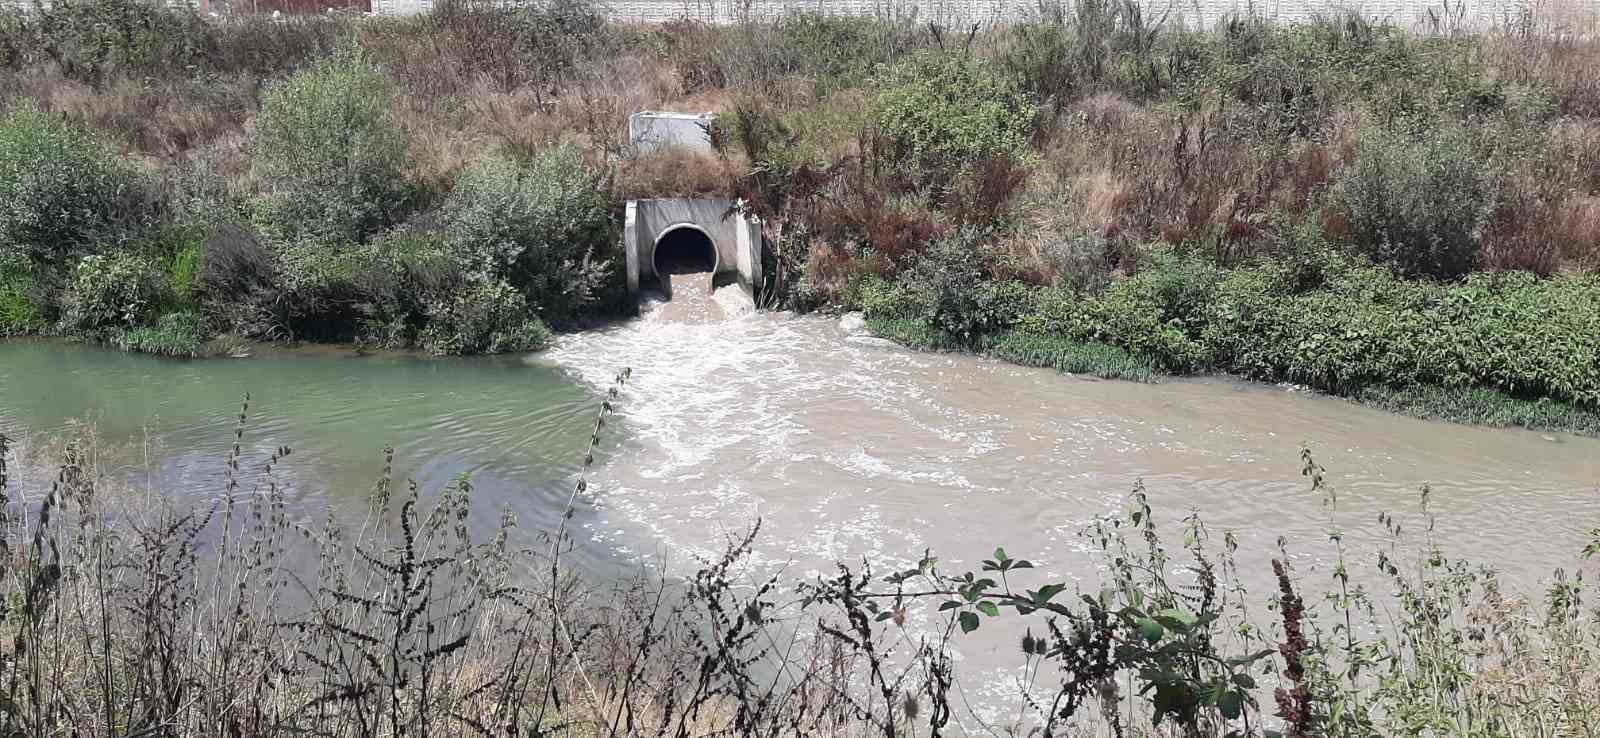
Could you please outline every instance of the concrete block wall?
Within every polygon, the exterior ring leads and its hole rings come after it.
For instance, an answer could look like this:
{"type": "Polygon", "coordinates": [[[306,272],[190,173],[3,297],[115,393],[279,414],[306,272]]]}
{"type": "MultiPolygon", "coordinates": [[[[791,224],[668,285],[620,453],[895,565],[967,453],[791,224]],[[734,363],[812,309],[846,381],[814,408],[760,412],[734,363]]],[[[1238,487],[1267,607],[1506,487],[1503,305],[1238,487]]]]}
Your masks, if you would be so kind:
{"type": "MultiPolygon", "coordinates": [[[[1030,16],[1038,8],[1035,0],[615,0],[608,5],[613,19],[656,22],[685,18],[707,22],[728,22],[744,15],[769,16],[802,10],[841,15],[902,15],[913,12],[921,20],[955,23],[989,23],[1030,16]]],[[[1208,27],[1224,17],[1251,13],[1282,22],[1303,22],[1318,16],[1353,10],[1367,16],[1410,27],[1425,21],[1429,10],[1440,11],[1444,0],[1142,0],[1146,14],[1193,27],[1208,27]]],[[[1533,0],[1473,0],[1464,4],[1463,24],[1472,27],[1493,26],[1515,16],[1533,0]]],[[[1600,12],[1600,0],[1574,0],[1551,15],[1592,29],[1600,12]]],[[[1463,7],[1461,0],[1453,0],[1452,7],[1463,7]]]]}

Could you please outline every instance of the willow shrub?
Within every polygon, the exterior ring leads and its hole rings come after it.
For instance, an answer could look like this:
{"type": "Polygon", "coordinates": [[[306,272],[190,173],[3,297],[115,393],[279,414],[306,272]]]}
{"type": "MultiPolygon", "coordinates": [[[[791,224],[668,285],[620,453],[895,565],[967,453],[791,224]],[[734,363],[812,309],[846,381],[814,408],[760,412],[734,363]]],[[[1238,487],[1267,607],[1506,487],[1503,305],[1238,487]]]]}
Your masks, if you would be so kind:
{"type": "Polygon", "coordinates": [[[507,159],[491,159],[478,163],[461,174],[443,207],[444,247],[464,272],[504,281],[524,294],[530,308],[549,322],[572,320],[581,308],[596,301],[615,269],[613,227],[607,197],[597,173],[584,164],[578,151],[566,146],[542,151],[528,167],[507,159]]]}
{"type": "Polygon", "coordinates": [[[139,185],[135,173],[85,131],[26,104],[0,118],[0,263],[9,271],[26,269],[44,277],[71,265],[77,258],[125,241],[139,224],[139,185]]]}
{"type": "Polygon", "coordinates": [[[1357,138],[1354,161],[1338,177],[1332,192],[1334,208],[1349,224],[1349,240],[1379,263],[1391,265],[1405,275],[1416,277],[1454,278],[1468,273],[1477,263],[1481,230],[1492,204],[1482,162],[1474,156],[1465,132],[1453,129],[1432,129],[1425,134],[1384,128],[1363,130],[1357,138]]]}
{"type": "Polygon", "coordinates": [[[391,117],[387,82],[361,51],[346,49],[293,76],[264,95],[256,128],[254,162],[270,190],[257,215],[263,230],[273,241],[308,240],[322,248],[340,248],[361,241],[393,220],[404,207],[408,195],[401,176],[406,141],[391,117]]]}

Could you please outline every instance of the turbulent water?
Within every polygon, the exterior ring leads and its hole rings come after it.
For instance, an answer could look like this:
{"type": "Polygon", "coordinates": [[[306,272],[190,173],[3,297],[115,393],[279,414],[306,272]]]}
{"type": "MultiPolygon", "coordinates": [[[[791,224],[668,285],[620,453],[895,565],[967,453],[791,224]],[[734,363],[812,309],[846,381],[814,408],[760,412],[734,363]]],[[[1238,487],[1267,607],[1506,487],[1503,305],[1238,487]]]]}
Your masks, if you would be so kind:
{"type": "MultiPolygon", "coordinates": [[[[1346,531],[1355,571],[1371,573],[1374,553],[1386,544],[1376,516],[1390,511],[1420,537],[1419,488],[1430,485],[1435,539],[1447,552],[1499,567],[1510,585],[1535,594],[1553,567],[1573,565],[1589,528],[1600,525],[1600,440],[1413,420],[1300,391],[1224,380],[1172,381],[1154,385],[1092,380],[963,356],[907,352],[835,319],[754,311],[737,287],[716,290],[685,277],[671,302],[649,302],[642,318],[612,328],[564,336],[551,351],[536,356],[443,360],[404,355],[357,356],[348,350],[261,350],[251,359],[180,363],[57,343],[0,343],[0,430],[54,432],[70,418],[90,418],[105,437],[139,442],[148,426],[161,446],[148,454],[166,490],[202,497],[216,493],[239,395],[254,394],[248,443],[258,456],[280,443],[297,449],[281,473],[291,478],[303,516],[356,509],[381,467],[384,445],[396,447],[397,471],[432,489],[465,472],[475,481],[474,524],[489,527],[508,504],[530,530],[552,522],[563,507],[598,398],[618,370],[632,367],[610,453],[600,460],[578,519],[589,566],[629,565],[641,558],[683,572],[761,520],[755,563],[803,576],[867,557],[882,571],[913,562],[931,548],[948,571],[972,569],[997,546],[1037,563],[1045,575],[1095,588],[1101,563],[1080,532],[1094,517],[1125,511],[1135,484],[1142,483],[1175,548],[1180,519],[1198,510],[1214,535],[1235,532],[1243,574],[1262,599],[1271,591],[1267,561],[1284,537],[1305,579],[1327,582],[1329,513],[1301,474],[1300,448],[1311,447],[1339,498],[1335,523],[1346,531]]],[[[963,647],[974,664],[1016,647],[990,634],[963,647]]]]}
{"type": "MultiPolygon", "coordinates": [[[[1299,390],[1223,380],[1174,381],[1153,385],[1087,379],[959,355],[911,353],[866,335],[847,321],[750,312],[727,287],[710,299],[691,291],[636,321],[608,331],[565,336],[550,358],[597,388],[624,361],[634,371],[621,408],[630,430],[625,447],[598,477],[596,539],[685,569],[761,521],[755,554],[764,571],[782,568],[797,576],[832,572],[834,563],[871,560],[881,573],[911,565],[931,548],[948,573],[976,570],[997,545],[1040,566],[1042,575],[1097,591],[1102,561],[1081,532],[1095,517],[1127,511],[1134,485],[1142,483],[1174,549],[1181,545],[1182,518],[1198,511],[1217,545],[1226,530],[1238,536],[1240,571],[1259,607],[1275,590],[1269,563],[1283,537],[1308,590],[1331,583],[1330,526],[1345,531],[1354,578],[1386,591],[1376,573],[1376,553],[1390,544],[1377,514],[1395,513],[1413,550],[1428,535],[1419,490],[1431,487],[1432,537],[1447,553],[1498,567],[1509,587],[1534,595],[1555,567],[1575,564],[1589,528],[1600,526],[1600,440],[1513,430],[1486,429],[1404,418],[1299,390]],[[1311,448],[1338,499],[1331,512],[1302,475],[1301,448],[1311,448]]],[[[992,711],[1015,700],[1015,635],[1002,628],[963,639],[964,672],[988,692],[965,696],[992,711]]]]}
{"type": "Polygon", "coordinates": [[[1418,521],[1419,489],[1430,485],[1436,539],[1445,547],[1519,575],[1538,576],[1575,558],[1587,529],[1600,524],[1600,440],[1518,431],[1486,429],[1410,419],[1291,389],[1221,380],[1174,381],[1153,385],[1087,379],[959,355],[910,353],[848,329],[837,320],[725,309],[727,287],[711,300],[690,294],[617,329],[564,337],[550,358],[597,388],[624,362],[635,371],[622,406],[630,431],[626,450],[600,472],[604,518],[649,531],[650,555],[707,555],[759,519],[764,522],[758,555],[808,572],[864,556],[892,564],[911,563],[930,546],[950,565],[970,565],[1000,544],[1069,580],[1095,577],[1080,530],[1095,517],[1124,510],[1134,485],[1142,481],[1160,518],[1170,522],[1198,510],[1213,531],[1235,530],[1246,554],[1274,549],[1279,535],[1304,546],[1308,566],[1316,564],[1329,524],[1329,514],[1301,474],[1300,448],[1311,448],[1338,496],[1337,519],[1356,547],[1380,544],[1379,511],[1418,521]]]}

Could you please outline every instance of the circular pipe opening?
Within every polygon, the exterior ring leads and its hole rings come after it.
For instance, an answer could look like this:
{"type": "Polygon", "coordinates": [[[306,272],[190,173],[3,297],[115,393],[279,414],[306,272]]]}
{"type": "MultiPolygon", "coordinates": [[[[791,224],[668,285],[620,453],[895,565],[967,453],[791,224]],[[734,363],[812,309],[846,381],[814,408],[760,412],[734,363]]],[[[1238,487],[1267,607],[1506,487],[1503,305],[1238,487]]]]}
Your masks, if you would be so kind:
{"type": "Polygon", "coordinates": [[[653,266],[658,276],[712,272],[718,271],[718,255],[710,236],[699,227],[688,224],[680,224],[666,229],[656,238],[653,256],[653,266]]]}

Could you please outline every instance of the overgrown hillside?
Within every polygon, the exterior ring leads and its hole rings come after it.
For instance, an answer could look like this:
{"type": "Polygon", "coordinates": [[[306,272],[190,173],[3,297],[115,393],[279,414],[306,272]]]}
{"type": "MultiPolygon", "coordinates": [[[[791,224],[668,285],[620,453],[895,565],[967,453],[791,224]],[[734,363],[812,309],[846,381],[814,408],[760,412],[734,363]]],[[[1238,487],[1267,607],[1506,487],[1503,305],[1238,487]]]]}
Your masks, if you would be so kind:
{"type": "Polygon", "coordinates": [[[1005,27],[939,26],[891,9],[872,19],[795,15],[723,26],[618,24],[577,0],[509,7],[452,2],[423,17],[204,18],[128,0],[78,0],[6,15],[0,27],[0,201],[0,332],[76,335],[158,353],[201,354],[210,336],[346,341],[456,353],[528,350],[557,330],[632,309],[621,288],[617,217],[627,197],[736,194],[768,222],[776,259],[767,295],[790,308],[865,308],[878,330],[921,345],[979,350],[1016,360],[1125,377],[1210,370],[1301,383],[1427,414],[1583,430],[1600,427],[1600,313],[1600,41],[1531,13],[1490,31],[1464,35],[1438,22],[1400,29],[1347,14],[1291,27],[1240,16],[1200,31],[1158,25],[1124,0],[1075,0],[1005,27]],[[644,154],[627,145],[625,116],[644,109],[715,110],[717,155],[644,154]]]}

